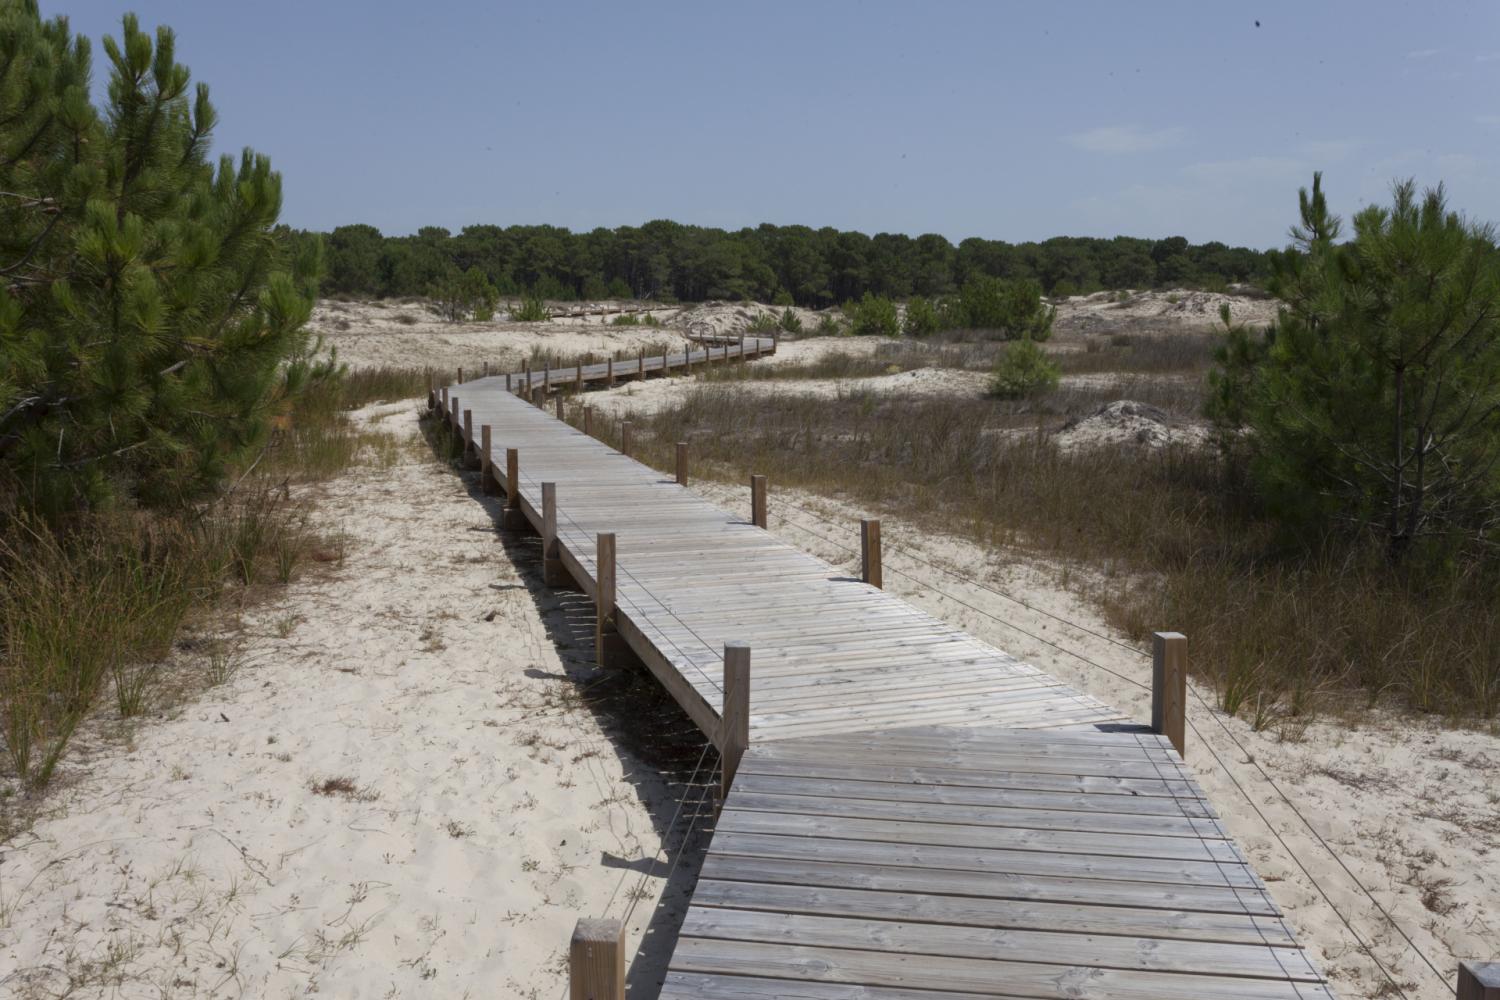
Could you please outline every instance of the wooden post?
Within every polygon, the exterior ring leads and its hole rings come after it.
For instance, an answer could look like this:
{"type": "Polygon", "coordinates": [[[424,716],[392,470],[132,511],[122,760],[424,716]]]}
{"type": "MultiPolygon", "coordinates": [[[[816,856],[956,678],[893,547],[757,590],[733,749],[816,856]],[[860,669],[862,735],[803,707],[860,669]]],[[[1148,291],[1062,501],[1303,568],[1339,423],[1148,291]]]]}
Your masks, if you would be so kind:
{"type": "Polygon", "coordinates": [[[745,338],[743,334],[739,337],[738,350],[738,363],[744,363],[745,359],[745,338]]]}
{"type": "Polygon", "coordinates": [[[456,432],[460,426],[460,399],[455,395],[450,398],[450,407],[448,417],[450,424],[456,432]]]}
{"type": "Polygon", "coordinates": [[[664,348],[662,356],[662,367],[661,371],[662,377],[666,377],[670,374],[669,361],[669,352],[664,348]]]}
{"type": "Polygon", "coordinates": [[[461,384],[465,382],[464,375],[464,371],[462,367],[457,368],[457,383],[461,384]]]}
{"type": "Polygon", "coordinates": [[[1457,1000],[1500,1000],[1500,962],[1481,962],[1468,961],[1460,963],[1457,991],[1457,1000]]]}
{"type": "Polygon", "coordinates": [[[616,537],[614,533],[598,533],[596,543],[596,660],[601,667],[617,662],[620,640],[616,626],[616,537]]]}
{"type": "Polygon", "coordinates": [[[643,348],[640,348],[638,355],[638,374],[639,380],[644,381],[646,377],[646,371],[644,365],[644,360],[645,356],[643,348]]]}
{"type": "Polygon", "coordinates": [[[621,453],[627,456],[631,454],[632,436],[632,424],[629,420],[621,423],[621,453]]]}
{"type": "Polygon", "coordinates": [[[721,759],[720,806],[725,801],[749,740],[749,713],[751,648],[746,642],[727,642],[724,647],[723,704],[719,722],[718,743],[721,759]]]}
{"type": "Polygon", "coordinates": [[[564,399],[562,393],[559,392],[555,398],[555,411],[556,419],[560,421],[564,421],[564,399]]]}
{"type": "Polygon", "coordinates": [[[751,518],[752,524],[763,529],[767,529],[767,493],[768,481],[766,475],[751,475],[751,518]]]}
{"type": "Polygon", "coordinates": [[[550,387],[550,358],[546,358],[544,362],[543,381],[542,386],[544,394],[550,387]]]}
{"type": "Polygon", "coordinates": [[[861,519],[861,530],[862,577],[863,581],[879,589],[883,589],[880,536],[880,521],[876,519],[861,519]]]}
{"type": "Polygon", "coordinates": [[[583,364],[580,362],[575,364],[574,393],[581,393],[584,387],[583,374],[582,370],[583,364]]]}
{"type": "Polygon", "coordinates": [[[1156,632],[1153,639],[1152,731],[1166,736],[1180,755],[1184,754],[1187,668],[1187,641],[1185,636],[1176,632],[1156,632]]]}
{"type": "Polygon", "coordinates": [[[513,392],[512,381],[512,375],[508,372],[505,377],[505,387],[507,392],[513,392]]]}
{"type": "Polygon", "coordinates": [[[688,485],[688,447],[686,442],[676,442],[676,481],[678,485],[684,486],[688,485]]]}
{"type": "Polygon", "coordinates": [[[483,363],[483,377],[489,377],[489,363],[486,359],[483,363]]]}
{"type": "Polygon", "coordinates": [[[537,386],[532,391],[531,403],[541,410],[545,408],[546,389],[542,386],[537,386]]]}
{"type": "Polygon", "coordinates": [[[607,360],[606,387],[612,387],[615,385],[615,380],[614,359],[612,354],[607,360]]]}
{"type": "Polygon", "coordinates": [[[445,417],[446,417],[449,410],[449,387],[445,386],[440,390],[441,404],[441,408],[445,417]]]}
{"type": "Polygon", "coordinates": [[[592,422],[593,407],[585,405],[583,409],[583,432],[590,437],[593,433],[592,422]]]}
{"type": "Polygon", "coordinates": [[[477,445],[473,432],[473,418],[471,409],[463,409],[463,417],[464,463],[467,468],[478,468],[480,464],[477,445]]]}
{"type": "Polygon", "coordinates": [[[492,455],[492,434],[491,425],[481,425],[481,449],[480,453],[481,471],[481,488],[483,493],[487,495],[495,495],[500,491],[499,484],[495,477],[492,455]]]}
{"type": "Polygon", "coordinates": [[[566,585],[568,576],[561,563],[557,534],[556,483],[544,481],[541,485],[543,512],[542,550],[543,554],[543,579],[545,585],[554,587],[566,585]]]}
{"type": "Polygon", "coordinates": [[[577,922],[571,938],[569,954],[569,1000],[625,1000],[625,929],[622,921],[584,918],[577,922]]]}
{"type": "Polygon", "coordinates": [[[527,524],[520,502],[519,467],[519,453],[517,448],[507,448],[506,453],[506,486],[507,500],[503,518],[503,527],[510,530],[523,530],[527,524]]]}

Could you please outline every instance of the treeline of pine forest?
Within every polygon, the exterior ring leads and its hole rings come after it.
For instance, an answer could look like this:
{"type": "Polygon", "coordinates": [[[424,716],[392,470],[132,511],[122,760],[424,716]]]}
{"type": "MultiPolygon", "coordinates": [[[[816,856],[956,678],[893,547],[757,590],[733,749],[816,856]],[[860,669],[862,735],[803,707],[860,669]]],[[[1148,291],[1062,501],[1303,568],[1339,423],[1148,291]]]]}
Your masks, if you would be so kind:
{"type": "Polygon", "coordinates": [[[409,236],[386,236],[370,225],[346,225],[322,235],[327,268],[322,285],[323,294],[370,297],[423,295],[450,276],[477,268],[501,295],[527,294],[553,300],[639,298],[661,301],[752,300],[819,308],[872,295],[894,298],[942,296],[956,291],[976,276],[1035,279],[1049,296],[1079,294],[1106,289],[1191,286],[1212,289],[1262,281],[1269,271],[1265,252],[1213,242],[1194,244],[1180,236],[1163,239],[1066,237],[1017,244],[971,237],[955,245],[941,235],[864,234],[833,229],[765,224],[735,232],[663,221],[576,233],[560,227],[473,225],[456,232],[428,226],[409,236]]]}

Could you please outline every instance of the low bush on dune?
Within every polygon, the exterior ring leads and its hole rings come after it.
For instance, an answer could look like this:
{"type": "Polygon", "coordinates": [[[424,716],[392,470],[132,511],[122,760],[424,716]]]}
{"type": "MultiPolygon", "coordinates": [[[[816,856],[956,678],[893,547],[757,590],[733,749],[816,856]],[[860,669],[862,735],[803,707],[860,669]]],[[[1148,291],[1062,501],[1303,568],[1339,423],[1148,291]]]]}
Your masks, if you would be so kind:
{"type": "Polygon", "coordinates": [[[510,320],[517,322],[539,322],[549,320],[550,312],[542,298],[537,295],[526,295],[510,310],[510,320]]]}
{"type": "Polygon", "coordinates": [[[874,336],[895,337],[900,331],[896,304],[884,296],[877,296],[867,292],[858,302],[846,304],[845,311],[849,318],[852,333],[857,336],[874,336]]]}
{"type": "Polygon", "coordinates": [[[1000,355],[993,370],[989,390],[992,395],[1004,399],[1020,399],[1040,394],[1056,388],[1060,379],[1060,370],[1041,348],[1028,338],[1007,346],[1000,355]]]}

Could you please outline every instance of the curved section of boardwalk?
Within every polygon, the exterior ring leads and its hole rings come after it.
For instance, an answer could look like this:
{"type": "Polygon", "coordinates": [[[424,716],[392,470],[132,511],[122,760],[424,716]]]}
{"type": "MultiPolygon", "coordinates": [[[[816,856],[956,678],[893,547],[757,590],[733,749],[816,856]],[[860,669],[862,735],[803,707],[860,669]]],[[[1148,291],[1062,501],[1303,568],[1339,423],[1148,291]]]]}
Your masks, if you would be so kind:
{"type": "MultiPolygon", "coordinates": [[[[752,646],[749,747],[734,778],[670,966],[663,997],[918,1000],[969,997],[1126,998],[1325,998],[1332,995],[1169,742],[1042,672],[774,538],[743,515],[727,512],[519,398],[515,391],[543,384],[534,371],[520,383],[502,376],[447,387],[447,416],[457,429],[491,427],[491,456],[503,471],[505,449],[519,450],[516,501],[529,524],[543,528],[541,483],[556,483],[558,556],[579,587],[596,597],[596,537],[607,531],[617,536],[617,625],[623,639],[710,738],[718,733],[725,642],[744,641],[752,646]]],[[[707,351],[613,364],[613,377],[645,376],[711,360],[707,351]]],[[[567,387],[609,378],[605,365],[542,375],[550,385],[567,387]]],[[[774,349],[769,341],[750,340],[747,354],[774,349]]]]}

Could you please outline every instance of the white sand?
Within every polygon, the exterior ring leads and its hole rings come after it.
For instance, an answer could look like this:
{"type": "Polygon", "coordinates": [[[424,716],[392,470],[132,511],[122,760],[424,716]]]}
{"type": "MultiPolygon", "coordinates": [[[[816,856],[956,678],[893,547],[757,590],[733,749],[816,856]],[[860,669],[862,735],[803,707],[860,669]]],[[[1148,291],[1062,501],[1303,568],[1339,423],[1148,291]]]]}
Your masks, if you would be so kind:
{"type": "Polygon", "coordinates": [[[502,319],[484,322],[446,323],[420,304],[361,302],[322,302],[316,307],[309,327],[337,350],[340,359],[355,369],[382,366],[431,366],[445,371],[465,366],[472,374],[487,360],[494,372],[517,371],[535,349],[566,359],[589,352],[603,356],[615,350],[634,351],[670,343],[676,348],[685,341],[678,329],[608,325],[608,317],[559,319],[536,323],[511,323],[502,319]]]}
{"type": "MultiPolygon", "coordinates": [[[[393,469],[362,469],[327,486],[316,518],[323,527],[348,533],[347,555],[328,577],[300,581],[244,616],[244,664],[228,683],[137,731],[129,744],[100,753],[87,770],[71,765],[41,822],[0,849],[0,996],[13,997],[407,996],[556,997],[571,927],[579,915],[620,915],[639,892],[629,935],[634,949],[650,919],[667,866],[642,879],[674,804],[663,781],[607,735],[599,718],[576,697],[593,676],[591,626],[580,633],[559,596],[516,572],[482,505],[417,442],[393,469]],[[353,797],[314,795],[311,785],[342,775],[359,789],[353,797]]],[[[383,407],[390,432],[415,436],[415,403],[383,407]]]]}

